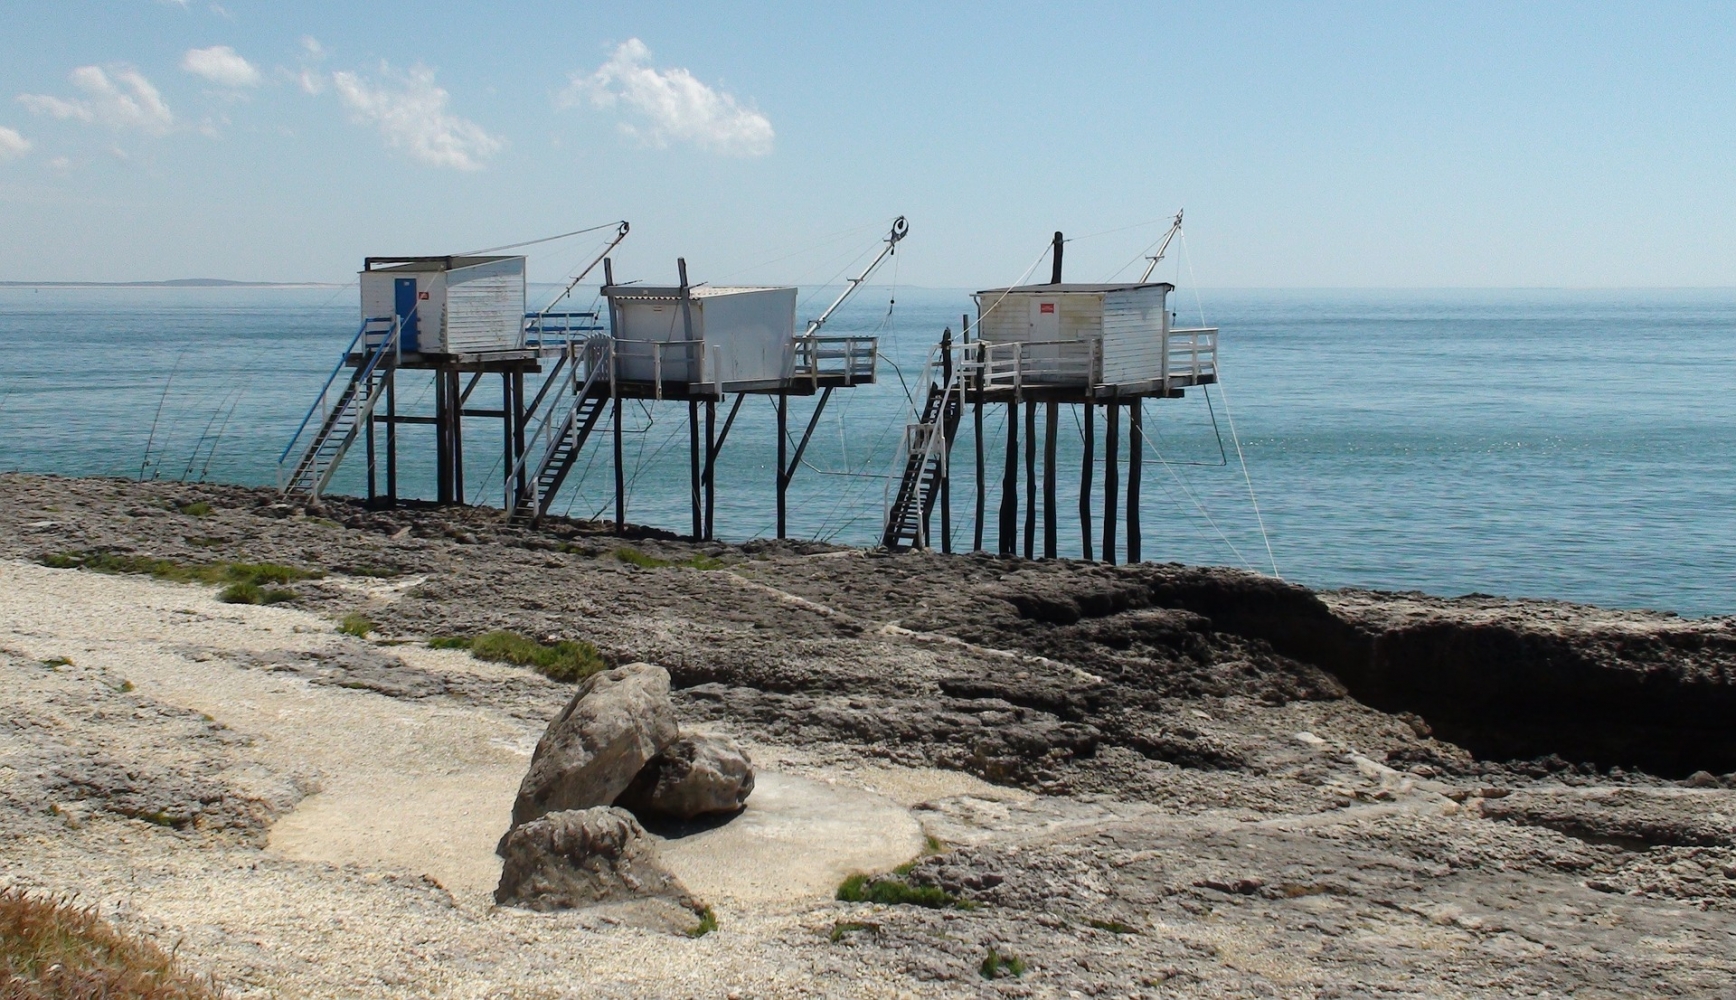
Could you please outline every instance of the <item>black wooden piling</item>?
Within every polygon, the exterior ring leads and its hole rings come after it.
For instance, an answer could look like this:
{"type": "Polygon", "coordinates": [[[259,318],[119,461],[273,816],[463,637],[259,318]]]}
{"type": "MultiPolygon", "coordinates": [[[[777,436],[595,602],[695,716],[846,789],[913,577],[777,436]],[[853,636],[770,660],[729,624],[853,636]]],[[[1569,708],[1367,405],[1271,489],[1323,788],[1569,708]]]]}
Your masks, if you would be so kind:
{"type": "Polygon", "coordinates": [[[776,538],[782,539],[786,538],[786,501],[788,480],[786,476],[788,440],[787,427],[788,393],[778,393],[776,402],[777,441],[778,445],[776,479],[776,538]]]}
{"type": "Polygon", "coordinates": [[[1126,512],[1127,562],[1131,564],[1141,562],[1140,486],[1143,443],[1143,429],[1142,399],[1136,398],[1129,405],[1129,444],[1126,512]]]}
{"type": "Polygon", "coordinates": [[[1033,400],[1025,403],[1025,495],[1026,499],[1024,523],[1023,552],[1026,559],[1034,558],[1035,546],[1037,504],[1036,461],[1037,446],[1036,419],[1037,403],[1033,400]]]}
{"type": "Polygon", "coordinates": [[[1016,544],[1018,497],[1017,473],[1018,467],[1018,402],[1007,403],[1006,424],[1006,447],[1005,451],[998,541],[999,553],[1004,556],[1016,555],[1016,544]]]}
{"type": "Polygon", "coordinates": [[[1082,558],[1087,561],[1093,560],[1091,494],[1094,471],[1095,447],[1094,435],[1095,419],[1095,406],[1087,401],[1083,406],[1083,427],[1082,431],[1083,447],[1079,501],[1079,510],[1081,526],[1082,558]]]}
{"type": "MultiPolygon", "coordinates": [[[[961,405],[962,401],[947,397],[941,413],[941,429],[944,437],[940,475],[940,489],[939,498],[941,529],[940,549],[943,554],[951,554],[950,460],[954,429],[947,410],[950,406],[961,405]]],[[[942,387],[944,391],[951,387],[954,370],[951,332],[949,328],[944,331],[942,339],[942,387]]]]}
{"type": "Polygon", "coordinates": [[[1043,558],[1055,559],[1057,551],[1057,440],[1059,420],[1059,402],[1051,401],[1046,404],[1045,424],[1043,490],[1044,539],[1043,558]]]}
{"type": "Polygon", "coordinates": [[[1102,551],[1104,561],[1111,565],[1116,564],[1117,501],[1119,486],[1119,427],[1120,405],[1119,400],[1112,399],[1106,407],[1106,434],[1104,454],[1104,509],[1102,551]]]}

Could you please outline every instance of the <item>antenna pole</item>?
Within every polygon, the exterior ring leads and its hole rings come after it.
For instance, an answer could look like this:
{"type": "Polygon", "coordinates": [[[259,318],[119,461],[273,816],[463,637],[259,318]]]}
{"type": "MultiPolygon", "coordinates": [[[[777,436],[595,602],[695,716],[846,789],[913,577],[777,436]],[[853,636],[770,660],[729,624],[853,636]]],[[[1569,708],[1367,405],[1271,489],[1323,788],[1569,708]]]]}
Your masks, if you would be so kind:
{"type": "Polygon", "coordinates": [[[1062,232],[1056,231],[1053,236],[1052,245],[1052,261],[1051,284],[1062,284],[1064,239],[1062,232]]]}

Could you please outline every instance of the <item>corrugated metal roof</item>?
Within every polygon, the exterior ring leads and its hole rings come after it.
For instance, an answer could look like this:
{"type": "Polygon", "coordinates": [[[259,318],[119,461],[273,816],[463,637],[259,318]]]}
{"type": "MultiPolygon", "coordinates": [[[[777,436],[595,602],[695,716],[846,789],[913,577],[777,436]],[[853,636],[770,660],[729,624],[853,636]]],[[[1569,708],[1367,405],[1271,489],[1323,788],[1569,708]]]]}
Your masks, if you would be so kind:
{"type": "Polygon", "coordinates": [[[1167,282],[1147,282],[1145,283],[1076,283],[1042,284],[996,288],[980,290],[974,294],[981,295],[1016,293],[1098,293],[1158,287],[1173,291],[1175,286],[1167,282]]]}
{"type": "Polygon", "coordinates": [[[452,270],[482,264],[510,260],[526,260],[522,255],[489,256],[476,255],[470,256],[369,257],[364,260],[364,271],[393,271],[434,272],[452,270]]]}
{"type": "MultiPolygon", "coordinates": [[[[675,299],[680,297],[681,290],[679,286],[616,285],[605,287],[601,292],[606,296],[617,298],[650,299],[675,299]]],[[[721,286],[699,285],[688,288],[691,297],[697,299],[746,293],[789,289],[795,286],[721,286]]]]}

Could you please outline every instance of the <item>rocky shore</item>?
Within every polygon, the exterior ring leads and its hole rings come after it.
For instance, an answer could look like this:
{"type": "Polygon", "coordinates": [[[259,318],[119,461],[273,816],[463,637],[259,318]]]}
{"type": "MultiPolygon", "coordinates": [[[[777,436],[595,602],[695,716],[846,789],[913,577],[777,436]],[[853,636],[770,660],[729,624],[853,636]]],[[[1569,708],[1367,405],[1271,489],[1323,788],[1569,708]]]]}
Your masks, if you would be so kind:
{"type": "Polygon", "coordinates": [[[522,529],[487,509],[373,512],[339,498],[307,511],[256,489],[0,475],[0,883],[80,896],[126,923],[169,940],[238,995],[383,996],[1731,996],[1736,985],[1736,621],[1472,596],[1320,591],[1224,569],[868,553],[809,543],[691,544],[645,529],[619,539],[600,525],[559,521],[522,529]],[[695,937],[602,906],[542,914],[493,905],[502,837],[533,746],[573,685],[427,642],[500,630],[551,644],[588,642],[607,666],[646,662],[667,669],[681,730],[725,736],[745,746],[760,774],[747,810],[729,821],[654,828],[662,861],[715,912],[716,929],[695,937]],[[304,571],[268,604],[224,603],[183,568],[267,563],[304,571]],[[834,898],[849,874],[861,874],[864,902],[834,898]]]}

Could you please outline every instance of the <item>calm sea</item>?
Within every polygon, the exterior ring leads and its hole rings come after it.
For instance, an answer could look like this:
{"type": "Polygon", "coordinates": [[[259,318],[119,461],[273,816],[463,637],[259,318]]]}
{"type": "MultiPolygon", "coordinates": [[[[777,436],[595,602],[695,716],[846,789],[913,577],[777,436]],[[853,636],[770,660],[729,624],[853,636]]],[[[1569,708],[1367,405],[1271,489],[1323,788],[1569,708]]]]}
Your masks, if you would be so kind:
{"type": "MultiPolygon", "coordinates": [[[[1736,613],[1736,291],[1210,291],[1198,302],[1185,290],[1175,298],[1183,317],[1222,328],[1223,389],[1147,405],[1143,516],[1145,558],[1254,567],[1308,584],[1551,597],[1696,614],[1736,613]],[[1229,428],[1233,416],[1247,475],[1229,428]]],[[[355,289],[56,289],[0,288],[0,469],[273,484],[284,445],[355,329],[355,289]]],[[[879,331],[884,357],[879,385],[839,392],[823,415],[791,494],[792,534],[867,545],[877,538],[887,480],[928,347],[971,306],[963,290],[866,289],[827,331],[879,331]]],[[[627,442],[630,519],[683,531],[689,526],[685,405],[631,405],[627,442]]],[[[718,534],[740,541],[772,534],[775,433],[769,400],[748,398],[719,461],[718,534]]],[[[470,500],[498,506],[502,498],[498,422],[471,419],[465,445],[470,500]]],[[[592,447],[556,506],[580,517],[605,513],[613,490],[607,447],[592,447]]],[[[432,494],[432,430],[403,430],[405,493],[432,494]]],[[[969,422],[955,457],[954,537],[968,549],[973,529],[969,422]]],[[[993,549],[1004,415],[990,413],[988,548],[993,549]]],[[[1077,474],[1062,474],[1062,553],[1078,554],[1077,474]]],[[[402,411],[431,408],[430,384],[411,375],[399,382],[402,411]]],[[[1078,469],[1078,418],[1063,412],[1062,468],[1078,469]]],[[[337,479],[337,492],[360,492],[364,464],[358,447],[337,479]]],[[[498,403],[497,379],[479,385],[471,406],[498,403]]],[[[804,291],[802,317],[824,308],[825,293],[804,291]]],[[[792,402],[792,428],[804,427],[812,402],[792,402]]]]}

